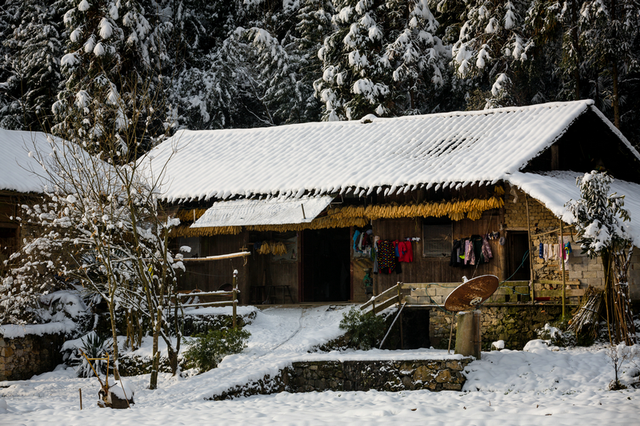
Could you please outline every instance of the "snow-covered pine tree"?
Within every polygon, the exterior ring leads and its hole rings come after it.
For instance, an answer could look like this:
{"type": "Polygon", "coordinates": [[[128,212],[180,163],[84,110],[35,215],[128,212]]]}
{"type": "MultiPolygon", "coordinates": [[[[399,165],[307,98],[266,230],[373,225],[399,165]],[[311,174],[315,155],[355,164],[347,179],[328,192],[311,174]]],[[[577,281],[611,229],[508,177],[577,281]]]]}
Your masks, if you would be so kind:
{"type": "Polygon", "coordinates": [[[611,84],[607,87],[605,105],[611,105],[614,125],[619,129],[621,125],[621,118],[620,107],[623,102],[621,95],[620,85],[630,76],[635,80],[639,66],[640,53],[638,52],[637,45],[640,34],[640,4],[634,0],[585,0],[582,4],[578,20],[579,40],[587,66],[598,76],[606,75],[611,84]]]}
{"type": "MultiPolygon", "coordinates": [[[[462,79],[471,79],[481,88],[490,87],[491,96],[487,101],[486,108],[517,104],[516,95],[518,73],[523,64],[528,58],[528,53],[532,45],[523,27],[524,18],[530,2],[523,0],[510,0],[506,2],[494,0],[465,0],[465,8],[461,10],[460,29],[457,38],[453,41],[452,54],[457,76],[462,79]]],[[[449,0],[444,0],[437,5],[439,10],[453,9],[449,0]]]]}
{"type": "Polygon", "coordinates": [[[605,297],[609,308],[607,312],[608,322],[612,327],[610,337],[613,343],[625,342],[629,345],[635,344],[635,330],[630,303],[628,272],[633,249],[633,240],[625,223],[629,220],[629,213],[624,207],[624,195],[615,193],[611,194],[610,189],[613,179],[609,174],[593,171],[577,178],[576,183],[580,190],[581,199],[569,201],[566,206],[575,219],[576,229],[582,249],[591,257],[601,257],[606,276],[605,297]],[[614,284],[609,281],[609,272],[613,265],[614,284]]]}
{"type": "Polygon", "coordinates": [[[323,76],[315,82],[316,93],[325,104],[323,110],[325,120],[358,119],[371,112],[379,116],[402,115],[429,110],[427,101],[444,81],[445,60],[447,56],[440,40],[435,34],[438,24],[425,1],[419,0],[404,1],[394,0],[340,0],[334,2],[335,12],[332,18],[335,30],[325,41],[318,55],[323,61],[323,76]]]}
{"type": "Polygon", "coordinates": [[[369,113],[375,113],[380,116],[389,115],[391,68],[384,54],[383,29],[379,24],[383,19],[386,9],[383,2],[378,0],[335,0],[334,4],[335,12],[331,19],[335,29],[331,35],[326,37],[318,54],[323,62],[323,76],[314,83],[316,94],[324,104],[323,111],[323,119],[329,121],[349,119],[358,119],[369,113]]]}
{"type": "Polygon", "coordinates": [[[334,12],[333,3],[329,0],[302,0],[297,16],[296,31],[298,35],[297,46],[300,56],[299,83],[302,89],[302,96],[306,96],[303,115],[306,121],[318,121],[321,117],[321,104],[314,92],[313,83],[321,77],[323,64],[318,56],[318,52],[322,46],[325,38],[332,32],[333,28],[331,21],[331,17],[334,12]]]}
{"type": "Polygon", "coordinates": [[[427,0],[416,0],[407,2],[403,0],[388,0],[387,5],[388,11],[386,19],[386,24],[389,29],[388,42],[385,47],[385,56],[392,68],[394,101],[391,106],[393,114],[400,115],[422,113],[428,112],[439,103],[439,91],[448,77],[447,68],[448,63],[451,59],[450,48],[444,46],[441,40],[436,34],[439,24],[430,11],[427,0]]]}
{"type": "Polygon", "coordinates": [[[59,60],[62,55],[64,42],[61,34],[64,29],[62,22],[62,15],[56,5],[48,1],[35,0],[27,2],[8,1],[5,5],[6,10],[13,10],[18,22],[8,27],[11,31],[5,35],[3,44],[7,51],[5,58],[10,73],[2,90],[11,101],[8,110],[2,113],[2,127],[35,130],[47,129],[50,124],[51,108],[62,79],[59,67],[59,60]]]}
{"type": "MultiPolygon", "coordinates": [[[[160,100],[160,75],[163,61],[167,58],[165,38],[170,25],[161,21],[156,5],[150,0],[129,0],[125,2],[117,0],[103,2],[94,0],[59,0],[67,9],[64,15],[68,38],[65,55],[61,58],[61,67],[66,80],[64,89],[58,93],[57,99],[52,108],[57,120],[54,131],[58,134],[80,139],[91,152],[99,152],[113,144],[104,142],[104,138],[120,136],[121,144],[120,154],[125,158],[134,158],[142,151],[148,149],[151,142],[148,138],[149,134],[136,138],[136,146],[121,136],[130,133],[128,127],[134,122],[130,119],[134,109],[146,104],[135,98],[137,93],[152,93],[151,99],[160,100]],[[114,123],[118,133],[112,134],[104,127],[103,123],[114,123]]],[[[156,114],[165,114],[152,104],[149,110],[143,112],[149,121],[155,123],[151,133],[161,133],[165,130],[157,121],[156,114]]]]}
{"type": "MultiPolygon", "coordinates": [[[[526,16],[525,25],[532,36],[534,54],[544,59],[537,64],[550,68],[546,72],[550,78],[558,81],[557,99],[580,99],[584,97],[583,89],[588,69],[584,66],[579,37],[578,22],[581,2],[576,0],[533,0],[526,16]]],[[[546,96],[553,99],[553,88],[549,88],[546,96]]]]}

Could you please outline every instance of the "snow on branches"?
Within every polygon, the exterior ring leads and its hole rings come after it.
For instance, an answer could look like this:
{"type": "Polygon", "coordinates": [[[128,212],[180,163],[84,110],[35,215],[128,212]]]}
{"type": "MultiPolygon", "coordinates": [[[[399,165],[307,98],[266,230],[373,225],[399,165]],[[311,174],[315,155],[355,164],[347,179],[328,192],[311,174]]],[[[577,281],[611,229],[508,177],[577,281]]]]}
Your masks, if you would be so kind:
{"type": "Polygon", "coordinates": [[[577,185],[580,190],[581,196],[580,200],[568,202],[566,206],[575,219],[575,226],[582,249],[591,257],[601,256],[606,276],[605,295],[613,306],[613,316],[607,320],[613,325],[613,334],[610,339],[616,343],[623,341],[629,344],[633,344],[635,331],[630,304],[628,281],[628,274],[633,248],[633,241],[624,222],[630,221],[629,213],[624,207],[624,195],[614,193],[610,195],[610,188],[613,178],[607,174],[593,171],[577,178],[577,185]],[[612,264],[615,277],[615,282],[613,286],[609,283],[608,277],[612,264]]]}

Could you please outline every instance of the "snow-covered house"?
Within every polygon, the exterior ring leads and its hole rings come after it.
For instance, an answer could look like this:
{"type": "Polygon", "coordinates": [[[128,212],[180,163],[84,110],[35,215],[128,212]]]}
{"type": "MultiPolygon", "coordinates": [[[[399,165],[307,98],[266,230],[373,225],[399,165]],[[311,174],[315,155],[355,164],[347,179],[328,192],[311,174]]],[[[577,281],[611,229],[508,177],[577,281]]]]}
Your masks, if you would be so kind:
{"type": "MultiPolygon", "coordinates": [[[[572,240],[571,218],[564,206],[567,201],[579,198],[575,177],[592,169],[606,170],[616,178],[613,189],[626,195],[626,206],[631,214],[631,233],[640,242],[640,154],[592,103],[588,100],[469,112],[456,112],[385,119],[370,116],[355,122],[310,123],[266,128],[179,132],[150,153],[151,164],[157,171],[166,164],[166,177],[162,192],[165,201],[174,206],[183,223],[174,233],[176,246],[192,247],[182,286],[212,291],[231,280],[232,269],[238,269],[243,302],[306,302],[366,300],[364,275],[377,266],[379,274],[370,274],[377,293],[396,283],[459,283],[463,278],[491,273],[513,285],[499,296],[505,301],[553,298],[548,293],[562,283],[562,263],[569,297],[590,285],[602,286],[604,274],[599,263],[582,256],[576,244],[566,263],[561,261],[559,247],[572,240]],[[208,261],[202,257],[236,252],[240,249],[252,250],[250,258],[208,261]],[[369,253],[369,243],[379,240],[385,246],[374,264],[369,253]],[[394,244],[399,248],[400,262],[391,260],[394,244]],[[465,252],[467,244],[477,249],[465,252]]],[[[636,256],[631,276],[634,299],[640,299],[640,274],[636,256]]],[[[431,303],[444,294],[434,287],[433,292],[415,293],[414,302],[431,303]]]]}
{"type": "Polygon", "coordinates": [[[43,182],[33,171],[38,164],[28,156],[29,151],[37,150],[43,152],[49,152],[51,148],[44,133],[20,131],[0,130],[0,263],[19,248],[20,234],[20,227],[15,218],[20,215],[19,206],[30,200],[37,199],[43,191],[43,182]]]}

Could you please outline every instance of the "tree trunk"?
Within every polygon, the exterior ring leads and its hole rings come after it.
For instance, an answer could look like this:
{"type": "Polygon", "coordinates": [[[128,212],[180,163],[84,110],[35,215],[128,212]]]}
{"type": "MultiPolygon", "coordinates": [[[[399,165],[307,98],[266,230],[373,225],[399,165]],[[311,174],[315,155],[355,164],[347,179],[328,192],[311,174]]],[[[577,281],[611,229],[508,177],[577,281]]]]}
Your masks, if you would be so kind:
{"type": "Polygon", "coordinates": [[[156,323],[153,329],[153,339],[152,348],[153,360],[150,381],[149,389],[157,389],[159,362],[160,355],[158,349],[159,329],[158,324],[158,320],[156,317],[156,323]]]}
{"type": "MultiPolygon", "coordinates": [[[[619,97],[618,82],[619,77],[618,74],[617,59],[614,55],[610,55],[612,77],[613,93],[613,97],[612,101],[614,114],[614,124],[616,128],[620,129],[619,97]]],[[[616,16],[616,6],[617,8],[616,0],[611,0],[611,20],[615,22],[616,16]]],[[[615,29],[613,35],[614,41],[617,37],[615,29]]]]}
{"type": "Polygon", "coordinates": [[[109,306],[110,319],[111,325],[113,344],[113,366],[114,376],[115,380],[120,380],[120,378],[117,366],[118,358],[118,351],[117,332],[115,310],[114,301],[112,296],[109,306]]]}
{"type": "Polygon", "coordinates": [[[581,99],[580,75],[579,71],[580,63],[580,53],[578,32],[577,25],[578,25],[577,10],[578,6],[576,0],[573,0],[571,4],[572,4],[571,21],[571,36],[573,47],[575,54],[575,61],[573,74],[574,78],[575,90],[575,100],[581,99]]]}

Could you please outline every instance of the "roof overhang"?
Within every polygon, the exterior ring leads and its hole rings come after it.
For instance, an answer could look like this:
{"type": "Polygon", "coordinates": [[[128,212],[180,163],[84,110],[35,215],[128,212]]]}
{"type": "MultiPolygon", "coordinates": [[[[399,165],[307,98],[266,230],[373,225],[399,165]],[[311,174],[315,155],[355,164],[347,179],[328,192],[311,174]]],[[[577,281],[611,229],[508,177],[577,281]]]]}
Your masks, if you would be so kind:
{"type": "Polygon", "coordinates": [[[265,200],[246,199],[218,202],[214,203],[197,221],[192,224],[190,228],[224,227],[237,226],[273,225],[311,223],[333,200],[333,196],[318,196],[320,197],[282,198],[273,198],[265,200]]]}
{"type": "MultiPolygon", "coordinates": [[[[584,173],[569,171],[553,171],[542,173],[526,173],[518,172],[509,176],[508,181],[539,201],[554,214],[565,222],[571,224],[575,223],[575,218],[566,205],[570,200],[579,200],[581,196],[580,191],[576,183],[577,178],[584,175],[584,173]]],[[[630,234],[633,238],[635,246],[640,243],[640,185],[616,179],[611,184],[610,192],[625,196],[624,201],[624,208],[630,213],[630,222],[626,222],[630,234]]]]}

